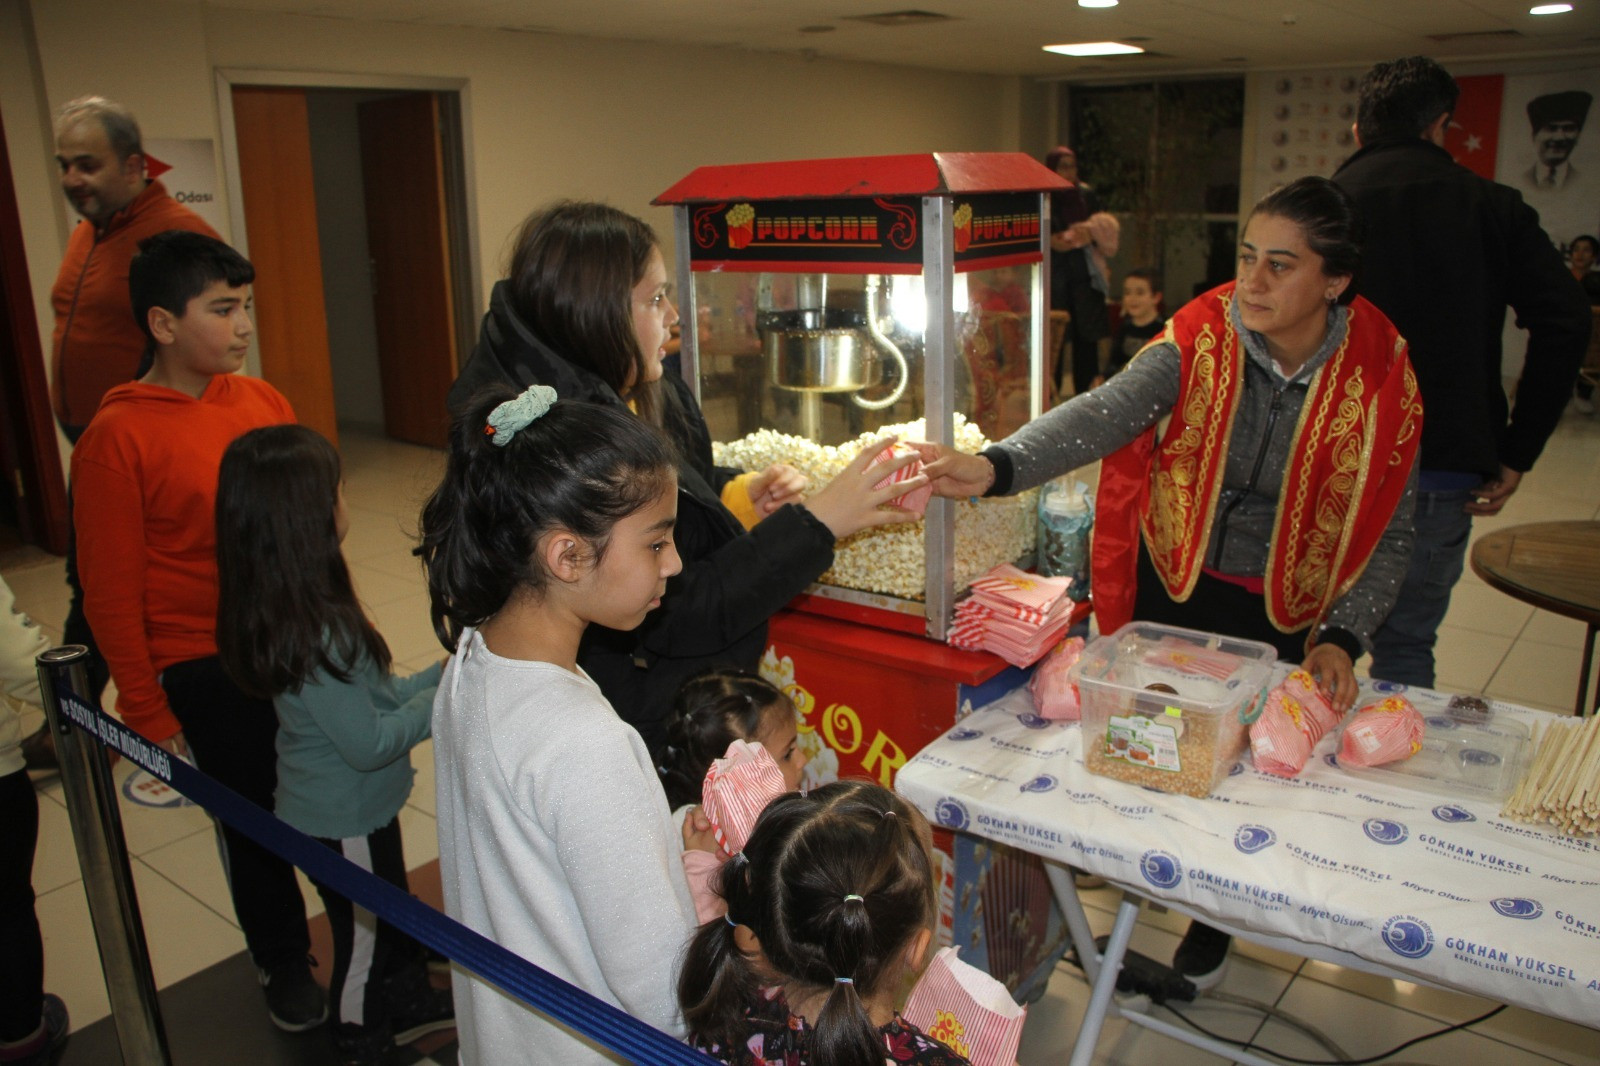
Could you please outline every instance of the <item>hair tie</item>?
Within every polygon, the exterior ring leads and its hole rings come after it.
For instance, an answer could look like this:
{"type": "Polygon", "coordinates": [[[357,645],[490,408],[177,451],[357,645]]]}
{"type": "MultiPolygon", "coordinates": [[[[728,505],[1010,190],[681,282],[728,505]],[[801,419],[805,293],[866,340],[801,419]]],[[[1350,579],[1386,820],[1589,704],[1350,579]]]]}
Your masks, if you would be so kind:
{"type": "Polygon", "coordinates": [[[736,928],[740,924],[732,918],[730,914],[725,913],[725,921],[730,928],[736,928]]]}
{"type": "Polygon", "coordinates": [[[897,816],[897,810],[889,809],[882,812],[882,817],[888,817],[897,816]]]}
{"type": "Polygon", "coordinates": [[[743,850],[741,849],[733,855],[731,861],[738,863],[748,863],[748,859],[743,850]]]}
{"type": "Polygon", "coordinates": [[[865,902],[862,895],[851,893],[853,894],[848,894],[843,897],[844,902],[849,902],[853,900],[859,902],[865,902]]]}
{"type": "Polygon", "coordinates": [[[835,977],[834,981],[836,984],[849,985],[853,986],[854,982],[853,978],[847,977],[835,977]]]}
{"type": "Polygon", "coordinates": [[[484,432],[492,438],[492,443],[499,448],[509,444],[516,433],[549,411],[557,399],[556,389],[543,385],[532,385],[514,399],[498,404],[489,414],[484,432]]]}

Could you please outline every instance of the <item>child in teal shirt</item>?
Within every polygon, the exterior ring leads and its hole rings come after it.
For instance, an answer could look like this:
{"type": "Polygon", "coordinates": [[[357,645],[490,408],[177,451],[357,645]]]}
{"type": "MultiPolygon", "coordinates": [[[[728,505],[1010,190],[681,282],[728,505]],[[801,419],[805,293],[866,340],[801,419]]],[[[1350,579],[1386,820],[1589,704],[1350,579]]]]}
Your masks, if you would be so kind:
{"type": "MultiPolygon", "coordinates": [[[[218,645],[223,664],[241,689],[272,699],[278,717],[276,815],[403,890],[407,883],[398,815],[413,787],[409,750],[430,735],[431,709],[441,670],[439,663],[409,677],[394,677],[388,647],[357,601],[340,545],[348,527],[338,455],[325,438],[304,426],[284,425],[250,431],[231,444],[222,458],[217,499],[219,598],[218,645]]],[[[450,992],[429,986],[422,949],[409,937],[318,883],[333,933],[335,958],[329,993],[335,1019],[333,1035],[340,1062],[350,1066],[387,1061],[393,1046],[454,1023],[450,992]]]]}

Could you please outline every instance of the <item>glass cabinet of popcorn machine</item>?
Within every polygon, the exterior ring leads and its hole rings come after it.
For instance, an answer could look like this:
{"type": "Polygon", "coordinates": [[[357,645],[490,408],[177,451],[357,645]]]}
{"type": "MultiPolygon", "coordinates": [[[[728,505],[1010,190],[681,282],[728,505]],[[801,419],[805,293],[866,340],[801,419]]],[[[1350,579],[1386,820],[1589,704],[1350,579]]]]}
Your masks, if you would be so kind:
{"type": "MultiPolygon", "coordinates": [[[[782,461],[823,485],[870,441],[889,433],[974,451],[1005,436],[1042,411],[1046,384],[1048,193],[1065,182],[1026,155],[1014,153],[940,153],[698,168],[655,200],[675,207],[676,266],[682,327],[681,370],[700,400],[719,465],[754,471],[782,461]]],[[[972,579],[997,564],[1031,558],[1035,533],[1034,493],[976,502],[933,499],[921,522],[866,531],[839,543],[835,563],[799,606],[943,640],[955,598],[972,579]]]]}

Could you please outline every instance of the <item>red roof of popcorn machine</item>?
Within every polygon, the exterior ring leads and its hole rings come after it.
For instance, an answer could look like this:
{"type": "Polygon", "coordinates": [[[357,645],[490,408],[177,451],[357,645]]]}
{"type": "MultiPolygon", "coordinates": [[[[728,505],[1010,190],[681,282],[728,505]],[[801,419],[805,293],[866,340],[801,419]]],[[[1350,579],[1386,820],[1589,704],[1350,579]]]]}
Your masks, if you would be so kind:
{"type": "Polygon", "coordinates": [[[1070,188],[1069,183],[1025,153],[932,153],[808,160],[699,167],[651,201],[657,205],[679,204],[737,198],[750,200],[958,194],[1040,191],[1070,188]]]}

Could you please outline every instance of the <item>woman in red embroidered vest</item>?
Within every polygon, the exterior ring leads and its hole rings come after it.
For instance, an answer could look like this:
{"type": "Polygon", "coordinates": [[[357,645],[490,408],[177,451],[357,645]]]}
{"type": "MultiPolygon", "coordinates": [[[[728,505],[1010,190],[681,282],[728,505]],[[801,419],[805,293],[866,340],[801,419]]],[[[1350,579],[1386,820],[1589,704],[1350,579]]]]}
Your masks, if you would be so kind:
{"type": "MultiPolygon", "coordinates": [[[[935,492],[952,497],[1013,494],[1103,457],[1091,563],[1097,624],[1104,634],[1135,618],[1266,641],[1313,673],[1341,712],[1357,695],[1353,665],[1392,606],[1410,554],[1415,458],[1423,409],[1403,340],[1389,321],[1350,287],[1359,261],[1352,202],[1332,181],[1304,177],[1258,202],[1240,241],[1237,280],[1194,299],[1174,315],[1164,332],[1103,386],[1069,400],[977,456],[921,445],[935,492]]],[[[1196,924],[1178,955],[1179,968],[1192,977],[1219,979],[1227,938],[1196,924]]]]}

